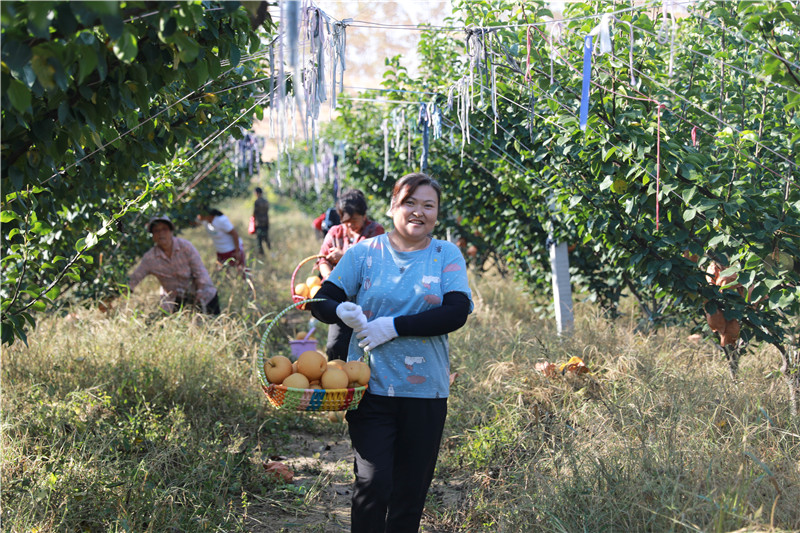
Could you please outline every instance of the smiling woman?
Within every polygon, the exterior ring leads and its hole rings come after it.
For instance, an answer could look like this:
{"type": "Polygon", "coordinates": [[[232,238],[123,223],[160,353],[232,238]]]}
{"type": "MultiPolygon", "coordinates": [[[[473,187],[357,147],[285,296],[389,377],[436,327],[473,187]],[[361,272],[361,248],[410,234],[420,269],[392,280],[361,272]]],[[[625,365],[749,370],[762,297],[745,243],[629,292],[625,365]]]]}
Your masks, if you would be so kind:
{"type": "Polygon", "coordinates": [[[314,317],[328,323],[342,322],[357,333],[349,344],[348,361],[359,360],[368,352],[371,371],[369,387],[357,409],[346,414],[351,440],[356,454],[355,469],[356,481],[352,504],[352,531],[417,531],[436,463],[447,411],[450,377],[448,334],[462,327],[473,307],[464,259],[458,247],[448,241],[435,239],[431,234],[438,217],[441,189],[437,182],[425,174],[412,172],[399,179],[393,189],[390,213],[394,227],[390,233],[365,240],[348,249],[315,297],[324,300],[310,305],[314,317]]]}

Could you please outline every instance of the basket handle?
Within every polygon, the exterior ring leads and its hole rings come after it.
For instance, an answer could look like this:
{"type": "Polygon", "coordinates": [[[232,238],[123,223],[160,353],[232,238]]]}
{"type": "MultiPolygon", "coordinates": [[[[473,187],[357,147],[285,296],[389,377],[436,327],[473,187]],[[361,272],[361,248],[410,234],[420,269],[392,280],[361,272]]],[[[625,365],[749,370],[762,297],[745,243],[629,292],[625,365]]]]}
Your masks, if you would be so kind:
{"type": "Polygon", "coordinates": [[[263,386],[269,386],[264,371],[265,345],[272,328],[284,315],[293,309],[305,304],[309,303],[325,301],[323,298],[315,298],[313,299],[307,299],[294,303],[280,311],[276,315],[270,322],[263,334],[257,350],[257,367],[256,371],[263,386]]]}
{"type": "Polygon", "coordinates": [[[295,295],[294,291],[296,277],[301,267],[306,263],[312,260],[320,259],[326,257],[323,255],[318,255],[309,256],[300,261],[301,262],[297,265],[292,274],[290,284],[290,294],[294,300],[295,295]]]}

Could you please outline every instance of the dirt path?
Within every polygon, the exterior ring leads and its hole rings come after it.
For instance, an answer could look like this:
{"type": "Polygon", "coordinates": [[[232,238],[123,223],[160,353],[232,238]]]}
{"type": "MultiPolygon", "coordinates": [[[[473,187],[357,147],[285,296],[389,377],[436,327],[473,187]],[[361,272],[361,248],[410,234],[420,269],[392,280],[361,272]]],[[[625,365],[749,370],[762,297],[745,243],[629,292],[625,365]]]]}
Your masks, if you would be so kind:
{"type": "Polygon", "coordinates": [[[350,531],[350,507],[353,455],[345,422],[334,426],[330,434],[322,436],[300,433],[293,435],[292,453],[280,460],[295,472],[292,485],[297,491],[297,500],[291,507],[275,502],[255,502],[250,507],[245,525],[246,529],[254,533],[303,532],[338,533],[350,531]]]}

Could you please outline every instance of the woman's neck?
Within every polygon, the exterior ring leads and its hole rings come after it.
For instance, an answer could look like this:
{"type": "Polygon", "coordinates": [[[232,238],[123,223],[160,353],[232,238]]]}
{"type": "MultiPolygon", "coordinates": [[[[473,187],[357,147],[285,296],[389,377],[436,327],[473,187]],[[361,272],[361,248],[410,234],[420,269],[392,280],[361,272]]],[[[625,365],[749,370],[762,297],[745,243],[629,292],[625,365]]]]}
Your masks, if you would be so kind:
{"type": "Polygon", "coordinates": [[[426,236],[419,240],[410,241],[402,237],[396,230],[393,230],[386,235],[390,243],[395,250],[402,252],[416,251],[424,249],[428,246],[431,240],[429,236],[426,236]]]}

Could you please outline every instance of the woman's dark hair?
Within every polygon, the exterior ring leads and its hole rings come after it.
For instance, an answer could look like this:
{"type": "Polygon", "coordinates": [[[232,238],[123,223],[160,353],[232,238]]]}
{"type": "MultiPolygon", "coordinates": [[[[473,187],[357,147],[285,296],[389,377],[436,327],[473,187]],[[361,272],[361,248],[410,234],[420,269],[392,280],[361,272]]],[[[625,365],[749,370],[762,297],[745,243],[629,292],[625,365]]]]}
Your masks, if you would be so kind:
{"type": "Polygon", "coordinates": [[[438,182],[426,174],[422,173],[410,173],[398,179],[393,188],[391,205],[393,206],[401,204],[410,196],[415,192],[418,187],[425,185],[431,186],[435,191],[437,195],[437,201],[441,205],[441,187],[438,182]]]}
{"type": "Polygon", "coordinates": [[[362,191],[355,189],[351,189],[344,192],[337,201],[336,209],[340,217],[346,213],[350,216],[354,214],[362,215],[366,215],[367,209],[367,205],[365,197],[362,191]]]}
{"type": "Polygon", "coordinates": [[[203,210],[203,214],[214,216],[214,217],[223,215],[223,213],[217,209],[209,207],[205,207],[203,210]]]}

